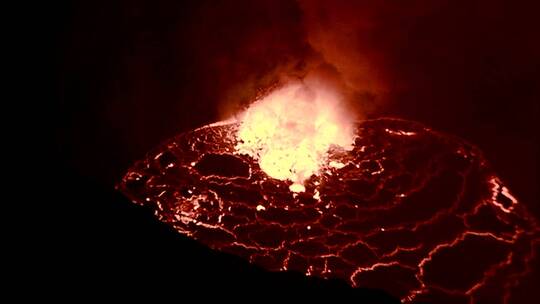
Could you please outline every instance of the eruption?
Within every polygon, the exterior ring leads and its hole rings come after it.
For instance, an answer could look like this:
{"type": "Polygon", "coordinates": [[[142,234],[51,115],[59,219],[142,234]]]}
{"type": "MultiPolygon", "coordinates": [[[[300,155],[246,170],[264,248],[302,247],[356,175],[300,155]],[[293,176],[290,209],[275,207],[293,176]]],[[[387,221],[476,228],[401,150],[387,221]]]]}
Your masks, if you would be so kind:
{"type": "Polygon", "coordinates": [[[530,271],[539,249],[540,231],[537,222],[500,181],[478,149],[456,138],[437,132],[417,123],[392,119],[378,119],[353,123],[337,95],[323,87],[307,83],[292,83],[276,90],[255,103],[240,116],[240,120],[212,124],[178,136],[160,146],[128,171],[118,188],[137,204],[151,207],[160,220],[214,249],[240,256],[271,271],[294,271],[323,278],[337,278],[353,286],[382,289],[405,303],[499,303],[513,297],[516,287],[530,271]]]}
{"type": "MultiPolygon", "coordinates": [[[[446,35],[446,22],[438,23],[439,13],[451,8],[462,18],[462,5],[421,1],[407,3],[338,1],[329,6],[323,1],[301,1],[289,16],[281,9],[289,7],[270,1],[257,10],[258,31],[247,23],[230,37],[249,37],[231,43],[233,56],[222,60],[223,52],[206,54],[207,58],[221,58],[205,69],[224,71],[218,79],[209,79],[207,84],[228,84],[222,107],[226,117],[238,105],[245,105],[260,88],[270,87],[283,78],[300,80],[291,81],[258,99],[232,120],[206,126],[181,134],[158,147],[127,171],[118,188],[137,204],[151,207],[160,220],[213,249],[239,256],[270,271],[291,271],[327,279],[334,278],[347,282],[350,286],[382,289],[405,303],[511,303],[536,262],[540,248],[540,230],[537,221],[502,182],[478,148],[460,139],[411,121],[384,118],[360,121],[348,105],[353,104],[367,116],[382,104],[391,104],[419,113],[428,102],[471,98],[453,95],[455,82],[448,81],[447,71],[454,71],[454,75],[466,75],[471,65],[461,64],[468,53],[469,48],[459,53],[457,64],[441,65],[456,42],[446,35]],[[431,34],[425,32],[432,23],[439,26],[431,34]],[[409,47],[411,39],[419,45],[419,50],[409,47]]],[[[199,49],[212,52],[215,48],[204,45],[199,49]]]]}
{"type": "MultiPolygon", "coordinates": [[[[60,9],[53,25],[54,72],[58,119],[54,142],[61,161],[53,163],[76,179],[92,183],[96,191],[82,201],[107,194],[100,191],[127,161],[173,130],[189,130],[157,146],[129,168],[116,187],[133,202],[153,210],[157,219],[214,250],[236,255],[269,271],[295,272],[324,279],[338,279],[352,286],[381,289],[407,303],[520,303],[519,298],[534,295],[539,269],[540,231],[538,223],[526,207],[537,207],[537,150],[539,44],[537,8],[530,6],[540,2],[418,0],[404,1],[241,0],[233,1],[121,1],[111,6],[89,0],[60,9]],[[430,126],[462,135],[482,147],[511,184],[500,177],[478,148],[459,138],[437,131],[430,126]],[[384,117],[401,117],[427,124],[384,117]],[[231,116],[235,119],[205,125],[231,116]]],[[[79,219],[71,208],[64,208],[75,221],[79,219]]],[[[70,194],[80,187],[68,187],[70,194]]]]}
{"type": "Polygon", "coordinates": [[[306,83],[298,82],[287,85],[272,92],[267,96],[251,105],[240,117],[241,121],[237,135],[239,141],[236,147],[238,153],[249,155],[258,161],[262,170],[272,178],[292,181],[291,191],[298,192],[305,190],[303,182],[314,174],[318,174],[321,168],[327,159],[327,152],[332,145],[348,150],[352,149],[354,140],[353,125],[353,116],[346,111],[338,94],[319,82],[306,83]]]}

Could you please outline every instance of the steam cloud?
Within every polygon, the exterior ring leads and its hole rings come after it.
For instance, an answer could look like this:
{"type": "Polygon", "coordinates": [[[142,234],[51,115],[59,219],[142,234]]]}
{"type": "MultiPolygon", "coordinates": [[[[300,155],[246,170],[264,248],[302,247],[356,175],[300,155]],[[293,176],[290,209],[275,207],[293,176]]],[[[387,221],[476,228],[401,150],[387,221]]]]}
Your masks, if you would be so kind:
{"type": "MultiPolygon", "coordinates": [[[[397,82],[388,72],[393,64],[391,59],[399,50],[408,28],[415,24],[414,20],[435,10],[442,2],[437,5],[430,1],[397,2],[393,1],[362,2],[348,1],[325,1],[301,0],[296,2],[286,1],[259,1],[256,6],[245,2],[242,7],[257,17],[258,23],[248,19],[239,22],[250,23],[249,31],[240,26],[237,29],[241,37],[230,61],[223,61],[220,67],[227,79],[235,78],[239,81],[225,89],[226,94],[222,97],[221,112],[222,117],[229,117],[252,101],[257,96],[276,85],[309,77],[316,77],[335,87],[360,117],[370,114],[386,102],[390,91],[406,84],[397,82]]],[[[219,18],[229,18],[225,16],[211,16],[219,18]]]]}

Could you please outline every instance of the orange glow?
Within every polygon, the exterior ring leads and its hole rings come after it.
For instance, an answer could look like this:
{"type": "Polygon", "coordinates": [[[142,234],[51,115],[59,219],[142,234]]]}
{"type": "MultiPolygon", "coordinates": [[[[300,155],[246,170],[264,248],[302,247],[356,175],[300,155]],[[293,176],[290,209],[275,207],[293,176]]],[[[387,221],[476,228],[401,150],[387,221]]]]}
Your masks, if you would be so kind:
{"type": "Polygon", "coordinates": [[[262,170],[271,177],[280,180],[289,180],[293,182],[290,188],[291,192],[301,192],[306,191],[302,183],[311,176],[318,173],[320,168],[327,162],[327,151],[333,145],[339,146],[350,151],[354,140],[353,126],[354,118],[345,107],[337,93],[327,86],[320,82],[310,82],[295,82],[275,90],[265,97],[257,101],[240,115],[240,126],[237,135],[239,143],[236,147],[237,153],[249,155],[257,159],[262,170]]]}

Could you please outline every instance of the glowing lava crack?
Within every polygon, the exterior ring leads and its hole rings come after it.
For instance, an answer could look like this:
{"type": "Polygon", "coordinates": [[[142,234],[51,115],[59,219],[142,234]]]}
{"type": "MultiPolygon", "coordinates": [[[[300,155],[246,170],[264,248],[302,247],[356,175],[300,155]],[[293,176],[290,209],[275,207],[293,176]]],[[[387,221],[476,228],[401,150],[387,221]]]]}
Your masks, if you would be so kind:
{"type": "Polygon", "coordinates": [[[495,175],[477,149],[453,137],[441,134],[416,123],[389,119],[380,119],[356,123],[355,140],[351,150],[332,146],[316,175],[303,176],[304,192],[290,192],[291,181],[273,178],[264,172],[255,158],[246,154],[237,154],[239,123],[210,125],[181,135],[162,145],[132,167],[117,187],[136,203],[152,207],[160,220],[171,225],[177,230],[215,249],[241,256],[271,271],[294,271],[325,278],[340,278],[355,286],[381,288],[406,302],[447,303],[494,303],[511,302],[514,290],[528,275],[531,262],[536,257],[539,246],[539,230],[536,222],[495,175]]]}

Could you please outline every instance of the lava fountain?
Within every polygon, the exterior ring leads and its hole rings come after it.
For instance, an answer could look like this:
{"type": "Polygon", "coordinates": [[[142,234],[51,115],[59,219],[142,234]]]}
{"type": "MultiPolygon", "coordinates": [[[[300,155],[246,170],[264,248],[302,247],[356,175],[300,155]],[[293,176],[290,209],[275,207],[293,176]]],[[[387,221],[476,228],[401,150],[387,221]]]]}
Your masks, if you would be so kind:
{"type": "Polygon", "coordinates": [[[135,203],[152,208],[159,220],[170,225],[180,233],[193,238],[213,249],[237,255],[270,271],[294,271],[317,277],[341,279],[354,287],[380,288],[407,303],[510,303],[517,288],[529,273],[540,247],[540,232],[537,222],[504,185],[477,148],[455,137],[440,133],[418,123],[394,119],[354,121],[335,93],[325,87],[298,82],[281,87],[257,101],[234,121],[212,124],[177,136],[159,146],[131,167],[117,187],[135,203]]]}
{"type": "Polygon", "coordinates": [[[299,82],[287,85],[272,92],[267,96],[257,101],[241,114],[239,129],[237,134],[238,142],[236,148],[237,152],[251,156],[259,162],[260,167],[269,177],[281,180],[289,180],[293,182],[289,189],[294,192],[300,192],[305,190],[303,182],[314,174],[318,174],[321,168],[327,159],[327,153],[331,146],[337,146],[347,149],[352,149],[354,140],[354,118],[344,107],[337,93],[328,88],[299,82]]]}

